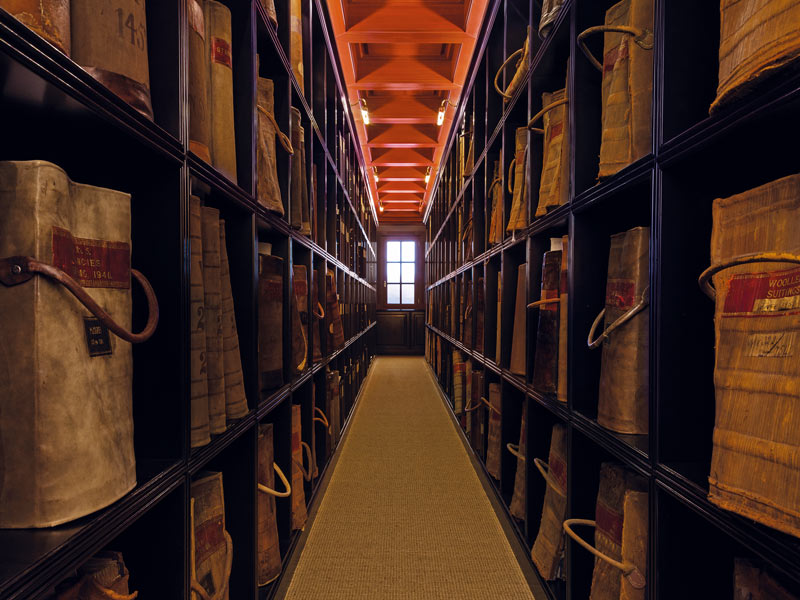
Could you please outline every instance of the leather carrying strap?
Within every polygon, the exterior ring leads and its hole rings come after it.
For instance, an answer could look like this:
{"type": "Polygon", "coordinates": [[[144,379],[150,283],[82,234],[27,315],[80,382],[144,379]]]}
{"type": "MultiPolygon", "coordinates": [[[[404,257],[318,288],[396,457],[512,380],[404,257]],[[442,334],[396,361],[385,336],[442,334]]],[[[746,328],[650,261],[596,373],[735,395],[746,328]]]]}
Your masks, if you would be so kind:
{"type": "Polygon", "coordinates": [[[527,305],[528,310],[529,309],[542,307],[540,306],[553,303],[560,303],[560,297],[555,297],[553,298],[545,299],[533,302],[527,305]]]}
{"type": "Polygon", "coordinates": [[[634,42],[643,49],[648,50],[652,50],[654,46],[653,33],[650,29],[641,29],[629,26],[606,26],[604,25],[591,27],[583,31],[577,38],[578,43],[583,53],[589,60],[599,71],[603,72],[603,66],[592,54],[585,43],[585,38],[591,35],[598,33],[615,32],[630,35],[634,37],[634,42]]]}
{"type": "Polygon", "coordinates": [[[509,452],[520,460],[525,461],[526,459],[524,455],[522,455],[519,449],[519,445],[514,444],[510,443],[506,443],[506,447],[509,452]]]}
{"type": "Polygon", "coordinates": [[[563,522],[563,529],[573,540],[597,557],[614,567],[622,571],[624,576],[634,589],[644,589],[646,585],[646,580],[643,574],[631,563],[626,563],[617,561],[605,554],[601,552],[580,537],[572,530],[572,526],[577,525],[582,525],[592,527],[596,527],[596,523],[594,520],[578,519],[568,519],[563,522]]]}
{"type": "Polygon", "coordinates": [[[788,253],[752,253],[735,257],[709,267],[699,276],[698,282],[702,291],[712,300],[716,300],[716,291],[711,284],[711,278],[720,271],[729,268],[745,264],[764,262],[786,262],[800,264],[800,256],[788,253]]]}
{"type": "Polygon", "coordinates": [[[593,323],[588,336],[587,342],[589,349],[596,349],[606,340],[613,331],[627,322],[649,305],[649,285],[643,291],[639,302],[616,320],[595,339],[593,339],[597,328],[605,315],[605,307],[599,314],[593,323]]]}
{"type": "Polygon", "coordinates": [[[504,62],[498,70],[494,78],[494,86],[497,93],[501,95],[505,100],[509,100],[513,97],[507,94],[502,90],[500,89],[498,81],[500,76],[512,60],[524,52],[524,48],[520,48],[510,55],[504,62]]]}
{"type": "Polygon", "coordinates": [[[325,318],[325,313],[324,309],[322,305],[319,301],[317,301],[316,306],[316,311],[312,310],[312,314],[317,318],[321,320],[325,318]]]}
{"type": "Polygon", "coordinates": [[[148,306],[148,320],[144,329],[139,333],[132,333],[115,322],[112,317],[99,306],[82,286],[65,272],[58,268],[46,263],[40,262],[31,257],[17,256],[0,259],[0,282],[9,287],[24,283],[33,278],[35,274],[42,275],[62,285],[80,301],[83,306],[97,318],[106,327],[121,339],[131,343],[141,343],[149,339],[155,331],[159,321],[159,309],[158,302],[153,289],[148,280],[137,270],[131,268],[131,274],[141,285],[146,295],[148,306]]]}
{"type": "Polygon", "coordinates": [[[293,459],[294,464],[300,468],[305,481],[311,481],[313,474],[317,469],[316,465],[313,458],[310,446],[306,442],[302,441],[300,442],[309,465],[309,469],[306,469],[302,461],[299,462],[293,459]]]}
{"type": "Polygon", "coordinates": [[[314,406],[314,412],[319,414],[319,417],[313,417],[313,421],[322,423],[324,427],[328,430],[329,434],[331,431],[331,427],[327,418],[323,411],[318,407],[314,406]]]}
{"type": "Polygon", "coordinates": [[[134,600],[138,598],[138,591],[128,594],[121,594],[110,589],[103,587],[95,579],[89,579],[93,588],[93,592],[103,598],[110,600],[134,600]]]}
{"type": "Polygon", "coordinates": [[[277,497],[287,497],[291,495],[291,487],[287,479],[277,463],[273,462],[273,466],[274,470],[278,475],[285,489],[283,492],[279,492],[260,483],[258,483],[258,491],[277,497]]]}
{"type": "Polygon", "coordinates": [[[543,460],[539,458],[534,458],[534,464],[539,472],[545,480],[547,485],[549,485],[557,492],[562,495],[564,495],[561,487],[551,476],[549,472],[549,464],[543,460]]]}
{"type": "Polygon", "coordinates": [[[510,160],[507,180],[508,182],[508,193],[513,194],[514,177],[513,179],[515,164],[516,166],[516,156],[510,160]]]}
{"type": "Polygon", "coordinates": [[[481,397],[480,399],[481,401],[489,410],[494,412],[498,414],[498,416],[501,416],[501,411],[494,407],[485,397],[481,397]]]}
{"type": "Polygon", "coordinates": [[[226,559],[224,580],[224,584],[214,596],[210,596],[198,581],[194,580],[191,581],[191,591],[197,594],[201,600],[222,600],[229,586],[232,564],[233,549],[232,546],[232,539],[227,531],[223,530],[226,546],[226,559]]]}
{"type": "Polygon", "coordinates": [[[543,135],[544,133],[544,129],[534,127],[533,125],[549,111],[557,107],[568,103],[568,98],[564,98],[551,103],[544,107],[528,121],[527,128],[532,132],[543,135]]]}
{"type": "Polygon", "coordinates": [[[259,105],[257,110],[266,117],[273,125],[279,140],[281,144],[290,156],[294,156],[294,150],[292,146],[291,141],[288,136],[281,131],[274,117],[274,115],[259,105]]]}

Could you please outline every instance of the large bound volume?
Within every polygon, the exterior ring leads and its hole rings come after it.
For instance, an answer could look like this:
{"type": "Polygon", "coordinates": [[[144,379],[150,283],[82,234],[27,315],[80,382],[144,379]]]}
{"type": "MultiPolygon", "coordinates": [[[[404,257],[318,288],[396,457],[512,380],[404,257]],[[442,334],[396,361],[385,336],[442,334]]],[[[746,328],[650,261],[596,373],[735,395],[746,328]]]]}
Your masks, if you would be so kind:
{"type": "Polygon", "coordinates": [[[327,330],[327,343],[326,348],[330,354],[343,348],[345,343],[343,327],[336,288],[335,273],[330,270],[326,276],[326,302],[325,319],[327,330]]]}
{"type": "Polygon", "coordinates": [[[0,6],[32,30],[52,44],[69,57],[71,48],[70,29],[70,5],[69,0],[0,0],[0,6]]]}
{"type": "Polygon", "coordinates": [[[716,505],[800,538],[800,368],[798,345],[800,337],[800,175],[792,175],[728,198],[715,200],[712,209],[711,268],[704,273],[706,293],[716,298],[715,321],[716,355],[714,378],[716,393],[716,414],[711,465],[709,499],[716,505]],[[713,274],[713,289],[708,286],[707,278],[713,274]]]}
{"type": "Polygon", "coordinates": [[[512,98],[525,78],[530,64],[529,40],[530,36],[530,27],[528,27],[523,47],[513,53],[506,59],[497,72],[494,79],[494,86],[496,91],[507,101],[512,98]],[[505,90],[501,90],[499,86],[499,79],[504,70],[516,56],[520,56],[516,64],[516,70],[511,80],[505,90]]]}
{"type": "MultiPolygon", "coordinates": [[[[516,129],[515,144],[515,156],[510,166],[513,166],[513,187],[512,202],[509,219],[506,228],[506,233],[512,233],[526,228],[528,224],[528,203],[529,198],[527,180],[528,144],[528,127],[521,127],[516,129]]],[[[509,178],[512,170],[509,168],[509,178]]]]}
{"type": "Polygon", "coordinates": [[[476,293],[476,308],[475,312],[476,318],[475,348],[476,352],[483,354],[484,350],[484,330],[485,310],[484,287],[484,277],[478,278],[476,293]]]}
{"type": "Polygon", "coordinates": [[[122,192],[73,183],[59,166],[42,161],[24,162],[0,162],[0,284],[0,429],[0,469],[3,483],[0,487],[0,528],[49,527],[73,520],[105,507],[122,497],[136,485],[132,404],[132,351],[129,343],[146,341],[155,330],[159,309],[152,289],[140,272],[131,268],[131,196],[122,192]],[[132,310],[131,275],[145,288],[149,312],[148,324],[140,334],[131,334],[132,310]]]}
{"type": "Polygon", "coordinates": [[[189,122],[189,149],[206,162],[211,163],[210,145],[211,141],[211,117],[209,107],[209,92],[210,58],[206,51],[206,39],[207,35],[202,0],[186,0],[187,19],[188,25],[188,78],[189,122]]]}
{"type": "Polygon", "coordinates": [[[525,343],[526,335],[526,305],[526,295],[527,279],[526,272],[527,264],[522,262],[517,269],[516,298],[513,324],[511,354],[510,359],[509,369],[513,374],[524,376],[526,373],[526,347],[525,343]]]}
{"type": "Polygon", "coordinates": [[[560,567],[564,556],[564,533],[562,525],[566,515],[567,499],[567,451],[566,428],[563,424],[555,424],[552,431],[548,460],[546,464],[535,458],[537,468],[545,478],[546,486],[539,531],[532,547],[532,559],[542,577],[546,580],[553,580],[559,577],[560,567]]]}
{"type": "Polygon", "coordinates": [[[288,138],[279,128],[274,116],[274,82],[270,79],[258,77],[257,102],[258,131],[257,140],[257,201],[269,210],[284,216],[284,208],[278,179],[276,157],[276,146],[275,139],[277,135],[282,146],[290,155],[294,155],[294,150],[288,138]]]}
{"type": "Polygon", "coordinates": [[[329,458],[337,446],[341,432],[340,382],[340,376],[338,370],[326,372],[326,406],[325,411],[329,425],[328,430],[328,435],[326,439],[326,454],[329,458]]]}
{"type": "Polygon", "coordinates": [[[191,257],[190,270],[190,359],[191,426],[190,443],[192,448],[202,446],[210,442],[208,392],[208,371],[206,347],[206,329],[205,298],[203,278],[203,260],[201,202],[197,196],[190,196],[190,253],[191,257]]]}
{"type": "Polygon", "coordinates": [[[472,383],[473,375],[472,364],[468,357],[466,358],[464,372],[464,409],[461,414],[459,420],[460,426],[469,434],[471,430],[471,413],[467,411],[472,402],[472,383]]]}
{"type": "Polygon", "coordinates": [[[274,2],[274,0],[261,0],[261,4],[265,10],[268,18],[273,26],[277,28],[278,25],[276,9],[274,2]]]}
{"type": "Polygon", "coordinates": [[[220,247],[220,227],[219,210],[211,207],[202,207],[203,276],[205,301],[206,350],[208,374],[207,379],[210,428],[211,434],[220,434],[226,430],[226,415],[223,338],[221,262],[220,247]]]}
{"type": "Polygon", "coordinates": [[[232,65],[232,38],[230,10],[223,4],[214,0],[205,0],[206,54],[209,58],[210,67],[209,76],[209,106],[211,139],[211,151],[212,165],[233,182],[237,181],[232,65]]]}
{"type": "Polygon", "coordinates": [[[276,497],[288,497],[292,492],[284,475],[274,460],[273,423],[267,423],[258,426],[258,488],[259,492],[257,498],[257,554],[258,586],[268,585],[279,576],[282,568],[279,538],[276,516],[276,497]],[[275,472],[280,477],[285,491],[275,491],[275,472]]]}
{"type": "Polygon", "coordinates": [[[484,456],[484,405],[483,401],[484,379],[484,375],[483,371],[472,371],[471,397],[469,417],[470,425],[469,424],[470,442],[475,452],[480,456],[484,456]]]}
{"type": "Polygon", "coordinates": [[[502,329],[502,278],[500,273],[498,273],[497,282],[496,330],[495,339],[495,363],[499,366],[501,362],[501,345],[502,337],[501,333],[502,329]]]}
{"type": "Polygon", "coordinates": [[[472,279],[464,279],[464,301],[461,305],[464,307],[463,320],[462,341],[466,347],[471,348],[473,345],[473,308],[472,295],[473,297],[472,279]]]}
{"type": "Polygon", "coordinates": [[[548,36],[563,4],[563,0],[543,0],[540,20],[539,25],[539,36],[544,39],[548,36]]]}
{"type": "Polygon", "coordinates": [[[292,322],[292,364],[297,372],[301,372],[306,368],[308,355],[308,290],[307,269],[305,265],[293,265],[292,322]]]}
{"type": "Polygon", "coordinates": [[[311,236],[311,227],[308,190],[305,157],[305,131],[301,124],[301,114],[297,108],[291,106],[291,141],[294,151],[291,162],[290,225],[303,235],[311,236]]]}
{"type": "Polygon", "coordinates": [[[494,160],[493,177],[487,195],[492,200],[490,222],[488,234],[488,245],[499,244],[503,239],[503,190],[500,166],[501,162],[498,160],[494,160]]]}
{"type": "Polygon", "coordinates": [[[93,556],[78,568],[75,577],[56,586],[55,600],[84,600],[133,599],[138,598],[138,592],[129,593],[129,572],[126,566],[121,553],[113,551],[103,551],[93,556]]]}
{"type": "MultiPolygon", "coordinates": [[[[291,450],[292,457],[291,480],[291,530],[298,530],[304,528],[307,518],[307,512],[305,500],[304,481],[310,479],[310,474],[303,465],[303,450],[309,447],[302,440],[301,413],[301,406],[297,404],[292,404],[292,427],[291,450]]],[[[306,454],[310,460],[310,451],[306,454]]],[[[312,463],[309,459],[309,471],[312,463]]]]}
{"type": "MultiPolygon", "coordinates": [[[[450,301],[445,307],[449,314],[449,323],[450,327],[449,332],[452,337],[458,339],[458,326],[457,297],[457,290],[455,277],[449,280],[449,289],[450,301]]],[[[432,301],[432,295],[431,297],[431,303],[432,301]]]]}
{"type": "Polygon", "coordinates": [[[598,423],[604,427],[623,434],[648,434],[649,308],[649,227],[637,227],[611,237],[605,307],[593,324],[589,339],[589,348],[602,347],[602,354],[598,404],[598,423]],[[595,339],[594,332],[604,316],[604,331],[595,339]]]}
{"type": "Polygon", "coordinates": [[[322,325],[325,314],[324,309],[319,299],[319,291],[322,285],[322,271],[316,268],[313,273],[311,303],[312,327],[312,353],[313,361],[317,362],[322,359],[321,336],[322,325]]]}
{"type": "Polygon", "coordinates": [[[191,541],[190,550],[192,600],[202,600],[208,597],[221,600],[229,600],[229,582],[232,564],[233,552],[232,540],[225,527],[225,517],[222,472],[204,472],[191,485],[190,518],[191,541]]]}
{"type": "Polygon", "coordinates": [[[304,95],[304,71],[303,38],[302,5],[302,0],[289,0],[290,10],[290,59],[292,68],[301,91],[304,95]]]}
{"type": "Polygon", "coordinates": [[[460,416],[464,409],[464,379],[466,366],[463,360],[461,353],[457,350],[453,350],[452,356],[453,368],[453,408],[455,416],[460,416]]]}
{"type": "Polygon", "coordinates": [[[800,2],[796,0],[720,0],[720,32],[719,65],[717,96],[709,109],[712,113],[720,107],[738,97],[745,95],[762,81],[780,73],[795,62],[800,54],[800,29],[796,26],[800,19],[800,2]]]}
{"type": "Polygon", "coordinates": [[[592,579],[590,600],[644,600],[646,591],[648,528],[648,502],[647,481],[614,463],[602,463],[601,468],[595,520],[586,522],[579,519],[571,519],[564,522],[564,529],[576,542],[587,549],[592,547],[572,531],[573,525],[589,525],[595,527],[595,543],[593,549],[597,551],[592,579]]]}
{"type": "Polygon", "coordinates": [[[529,128],[543,136],[543,160],[539,190],[539,198],[535,216],[540,217],[545,216],[549,210],[568,203],[570,187],[570,160],[568,104],[567,88],[555,92],[542,94],[542,108],[543,129],[533,129],[529,123],[529,128]]]}
{"type": "Polygon", "coordinates": [[[515,446],[509,443],[507,446],[508,450],[517,458],[513,491],[511,501],[509,505],[509,512],[515,518],[521,521],[526,521],[526,469],[527,403],[523,403],[520,430],[519,443],[515,446]]]}
{"type": "Polygon", "coordinates": [[[501,443],[502,439],[501,432],[501,389],[499,383],[489,383],[489,402],[488,406],[489,412],[488,436],[486,458],[486,466],[487,470],[491,476],[498,480],[500,479],[501,456],[502,452],[501,443]]]}
{"type": "Polygon", "coordinates": [[[223,334],[223,354],[226,415],[227,419],[238,419],[246,415],[249,411],[244,387],[241,356],[235,316],[225,233],[225,221],[220,219],[220,259],[221,269],[220,274],[222,287],[221,307],[223,334]]]}
{"type": "Polygon", "coordinates": [[[746,559],[736,558],[734,562],[734,600],[797,600],[796,596],[791,594],[767,573],[746,559]]]}
{"type": "Polygon", "coordinates": [[[261,393],[283,385],[283,277],[284,265],[283,260],[279,257],[259,253],[258,316],[258,355],[261,393]]]}
{"type": "Polygon", "coordinates": [[[551,238],[551,250],[543,254],[541,293],[540,300],[536,303],[539,312],[536,342],[534,357],[533,384],[534,389],[545,394],[553,394],[557,393],[558,377],[558,369],[560,293],[560,279],[562,258],[561,243],[561,238],[551,238]]]}
{"type": "Polygon", "coordinates": [[[71,0],[71,55],[73,60],[82,67],[93,77],[148,118],[153,119],[153,111],[151,102],[147,42],[147,29],[145,0],[71,0]]]}
{"type": "Polygon", "coordinates": [[[562,236],[562,251],[559,280],[559,327],[558,350],[558,373],[557,396],[559,401],[567,402],[568,396],[568,388],[567,384],[568,370],[568,253],[568,236],[562,236]]]}

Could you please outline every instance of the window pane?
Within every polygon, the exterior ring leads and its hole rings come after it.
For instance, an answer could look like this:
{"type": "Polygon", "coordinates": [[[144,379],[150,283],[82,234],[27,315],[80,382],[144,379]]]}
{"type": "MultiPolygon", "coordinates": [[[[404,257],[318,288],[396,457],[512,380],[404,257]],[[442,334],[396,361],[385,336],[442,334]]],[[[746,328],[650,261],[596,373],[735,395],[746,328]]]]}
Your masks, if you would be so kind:
{"type": "Polygon", "coordinates": [[[415,263],[402,263],[402,283],[414,283],[415,271],[415,263]]]}
{"type": "Polygon", "coordinates": [[[395,261],[399,262],[401,259],[401,242],[397,241],[388,241],[387,244],[387,261],[395,261]]]}
{"type": "Polygon", "coordinates": [[[415,242],[411,241],[402,241],[402,260],[411,262],[415,260],[415,242]]]}
{"type": "Polygon", "coordinates": [[[414,284],[402,284],[402,304],[414,304],[414,284]]]}
{"type": "Polygon", "coordinates": [[[387,263],[387,283],[400,283],[401,279],[401,263],[387,263]]]}
{"type": "Polygon", "coordinates": [[[387,304],[400,304],[400,284],[388,284],[387,287],[387,304]]]}

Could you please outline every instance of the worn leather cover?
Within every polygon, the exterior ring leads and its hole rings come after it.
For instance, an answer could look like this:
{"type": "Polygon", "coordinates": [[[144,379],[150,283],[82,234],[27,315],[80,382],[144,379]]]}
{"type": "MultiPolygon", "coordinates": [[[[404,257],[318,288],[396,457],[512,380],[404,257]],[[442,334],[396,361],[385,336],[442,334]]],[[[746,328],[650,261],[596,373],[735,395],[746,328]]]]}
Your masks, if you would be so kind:
{"type": "MultiPolygon", "coordinates": [[[[560,301],[555,303],[543,304],[538,307],[538,325],[534,358],[533,383],[534,389],[544,394],[553,394],[557,393],[558,377],[559,321],[560,301]]],[[[560,273],[562,258],[562,250],[552,250],[544,253],[542,267],[541,300],[559,298],[560,273]]],[[[561,240],[557,238],[559,245],[561,240]]]]}
{"type": "Polygon", "coordinates": [[[292,454],[291,481],[291,530],[298,530],[304,528],[307,518],[307,513],[305,497],[303,469],[304,461],[304,454],[301,443],[302,439],[301,408],[300,404],[292,404],[292,427],[291,450],[292,454]]]}
{"type": "Polygon", "coordinates": [[[235,135],[232,63],[233,50],[232,45],[231,14],[227,6],[215,0],[204,0],[204,6],[206,29],[206,52],[210,62],[209,83],[209,105],[211,140],[211,154],[213,166],[234,183],[237,183],[237,169],[235,135]]]}
{"type": "MultiPolygon", "coordinates": [[[[278,179],[276,157],[276,136],[277,132],[272,120],[257,110],[258,129],[257,142],[257,201],[270,210],[282,216],[284,215],[284,208],[278,179]]],[[[274,85],[273,80],[259,77],[257,85],[257,106],[274,116],[274,85]]]]}
{"type": "Polygon", "coordinates": [[[326,406],[325,410],[329,425],[329,431],[326,441],[326,450],[327,456],[331,456],[337,445],[341,434],[340,375],[338,370],[333,370],[326,373],[326,406]]]}
{"type": "MultiPolygon", "coordinates": [[[[790,263],[750,263],[720,271],[713,278],[716,294],[715,324],[716,356],[714,375],[716,394],[716,411],[711,465],[709,499],[716,505],[800,538],[800,360],[800,266],[790,263]]],[[[792,175],[730,197],[714,201],[712,211],[711,264],[717,264],[741,255],[760,252],[780,252],[800,255],[800,175],[792,175]]]]}
{"type": "MultiPolygon", "coordinates": [[[[599,172],[598,178],[610,176],[634,161],[651,152],[651,113],[653,77],[653,50],[640,47],[631,35],[614,32],[604,33],[604,45],[602,81],[602,127],[599,172]]],[[[630,26],[653,32],[653,0],[622,0],[606,11],[605,26],[630,26]]]]}
{"type": "MultiPolygon", "coordinates": [[[[190,549],[191,579],[201,586],[212,599],[229,600],[229,577],[226,577],[226,563],[228,559],[228,551],[226,540],[223,480],[221,472],[202,472],[191,485],[190,515],[191,521],[191,545],[190,549]]],[[[192,600],[201,600],[199,594],[192,592],[191,596],[192,600]]]]}
{"type": "MultiPolygon", "coordinates": [[[[257,569],[258,585],[263,586],[275,580],[280,574],[282,566],[279,539],[276,516],[276,501],[275,496],[259,491],[257,497],[257,569]]],[[[258,425],[258,444],[257,448],[258,456],[258,483],[275,490],[274,451],[273,431],[274,427],[272,423],[258,425]]]]}
{"type": "MultiPolygon", "coordinates": [[[[649,512],[647,491],[631,489],[625,492],[623,507],[624,518],[622,532],[622,544],[621,548],[622,562],[634,565],[641,575],[646,576],[647,572],[647,553],[649,524],[648,519],[649,512]]],[[[620,586],[620,600],[644,600],[647,596],[645,587],[638,588],[633,586],[627,577],[622,576],[620,586]]]]}
{"type": "Polygon", "coordinates": [[[292,322],[292,361],[296,372],[302,372],[307,365],[309,340],[308,335],[308,289],[307,266],[294,264],[293,269],[292,322]]]}
{"type": "Polygon", "coordinates": [[[204,11],[202,0],[186,0],[187,19],[188,55],[189,149],[206,162],[211,163],[210,145],[211,133],[209,102],[209,81],[210,69],[209,56],[206,51],[206,31],[204,11]]]}
{"type": "Polygon", "coordinates": [[[476,319],[475,348],[476,352],[483,354],[484,352],[484,338],[485,334],[484,330],[485,312],[484,281],[484,277],[479,277],[476,288],[476,307],[475,311],[476,319]]]}
{"type": "MultiPolygon", "coordinates": [[[[468,413],[470,422],[470,442],[475,452],[482,458],[484,457],[484,446],[485,408],[481,407],[468,413]]],[[[484,372],[476,370],[472,372],[471,401],[471,407],[482,406],[481,396],[483,396],[484,384],[484,372]]]]}
{"type": "Polygon", "coordinates": [[[283,258],[259,253],[258,314],[258,330],[260,389],[262,393],[279,387],[283,384],[283,287],[284,265],[283,258]]]}
{"type": "Polygon", "coordinates": [[[800,29],[796,26],[800,20],[800,0],[720,0],[720,32],[719,65],[717,96],[709,109],[712,113],[725,104],[746,94],[760,82],[781,73],[782,69],[794,63],[800,55],[800,29]]]}
{"type": "MultiPolygon", "coordinates": [[[[526,519],[526,462],[524,458],[516,457],[516,466],[513,491],[511,501],[509,505],[509,511],[512,516],[517,519],[524,522],[526,519]]],[[[522,457],[526,457],[527,435],[527,403],[523,401],[518,448],[518,452],[522,457]]]]}
{"type": "Polygon", "coordinates": [[[129,587],[129,580],[130,574],[125,564],[121,552],[103,551],[91,557],[77,570],[76,577],[56,586],[55,600],[104,600],[137,597],[135,591],[131,597],[129,587]]]}
{"type": "Polygon", "coordinates": [[[529,38],[530,40],[530,28],[528,26],[523,47],[523,51],[522,55],[517,62],[515,72],[510,82],[505,91],[506,96],[510,97],[514,95],[523,81],[527,73],[530,63],[529,38]]]}
{"type": "MultiPolygon", "coordinates": [[[[630,320],[613,331],[603,343],[598,403],[598,423],[604,427],[623,434],[644,434],[648,433],[649,305],[630,320]]],[[[637,227],[612,236],[609,255],[604,328],[608,327],[638,303],[649,287],[649,227],[637,227]]]]}
{"type": "MultiPolygon", "coordinates": [[[[543,159],[539,190],[539,199],[535,217],[541,217],[546,215],[548,211],[569,202],[570,182],[569,109],[568,104],[561,104],[544,113],[542,117],[543,123],[543,159]]],[[[565,88],[552,93],[543,93],[541,106],[545,107],[553,103],[564,99],[568,95],[565,88]]]]}
{"type": "Polygon", "coordinates": [[[453,409],[456,416],[460,416],[464,409],[464,380],[466,367],[461,353],[457,350],[453,350],[452,356],[453,368],[453,409]]]}
{"type": "Polygon", "coordinates": [[[555,580],[559,575],[559,567],[564,556],[564,545],[565,535],[562,525],[566,517],[567,497],[567,451],[566,426],[557,423],[553,428],[551,437],[548,461],[548,474],[539,530],[532,548],[532,559],[542,577],[546,580],[555,580]]]}
{"type": "Polygon", "coordinates": [[[191,447],[198,447],[210,443],[208,392],[208,369],[206,347],[206,329],[205,298],[203,278],[203,261],[201,202],[197,196],[191,196],[190,201],[190,335],[190,360],[191,428],[190,441],[191,447]]]}
{"type": "Polygon", "coordinates": [[[543,0],[539,26],[539,36],[542,38],[546,38],[549,34],[563,4],[563,0],[543,0]]]}
{"type": "Polygon", "coordinates": [[[791,594],[765,571],[761,569],[747,559],[737,558],[734,561],[734,595],[733,600],[797,600],[796,596],[791,594]]]}
{"type": "Polygon", "coordinates": [[[445,307],[449,314],[450,335],[454,338],[458,339],[458,319],[456,302],[458,301],[457,294],[456,280],[454,278],[449,281],[450,302],[445,307]]]}
{"type": "Polygon", "coordinates": [[[273,26],[277,28],[278,24],[277,19],[276,8],[273,0],[260,0],[262,5],[265,10],[268,17],[273,26]]]}
{"type": "Polygon", "coordinates": [[[303,34],[302,0],[289,0],[290,16],[290,56],[291,66],[293,70],[301,91],[304,95],[304,69],[303,34]]]}
{"type": "Polygon", "coordinates": [[[321,304],[320,295],[320,291],[322,284],[322,271],[316,268],[313,272],[311,299],[312,337],[313,342],[312,347],[312,353],[313,361],[318,363],[322,358],[321,337],[322,325],[322,319],[318,316],[321,304]]]}
{"type": "Polygon", "coordinates": [[[515,310],[513,323],[512,342],[509,369],[513,374],[525,376],[526,372],[526,341],[527,329],[526,325],[527,311],[526,293],[527,281],[526,271],[527,263],[523,263],[518,266],[517,273],[515,310]]]}
{"type": "Polygon", "coordinates": [[[497,244],[503,241],[503,218],[502,214],[503,208],[503,186],[502,177],[500,171],[500,161],[495,159],[493,170],[493,180],[490,188],[491,196],[491,212],[488,236],[488,241],[489,245],[497,244]]]}
{"type": "Polygon", "coordinates": [[[311,232],[308,190],[305,157],[305,131],[301,124],[301,114],[297,108],[291,106],[291,138],[292,146],[295,150],[291,160],[290,225],[299,230],[301,234],[310,236],[311,232]]]}
{"type": "Polygon", "coordinates": [[[326,315],[325,320],[327,331],[327,349],[330,354],[343,348],[345,343],[344,332],[339,305],[338,296],[336,289],[335,273],[329,270],[326,276],[326,315]]]}
{"type": "Polygon", "coordinates": [[[206,350],[207,357],[210,430],[212,434],[220,434],[226,430],[226,416],[223,337],[221,261],[220,248],[220,227],[219,210],[211,207],[202,207],[203,276],[205,300],[206,350]]]}
{"type": "Polygon", "coordinates": [[[562,253],[559,277],[559,329],[558,352],[558,372],[557,395],[559,401],[567,403],[568,395],[568,335],[569,331],[568,308],[569,285],[568,278],[568,256],[569,238],[565,234],[562,238],[562,253]]]}
{"type": "Polygon", "coordinates": [[[527,228],[528,223],[528,200],[527,169],[528,131],[527,127],[521,127],[516,129],[515,142],[515,157],[513,191],[509,220],[506,229],[507,234],[527,228]]]}
{"type": "Polygon", "coordinates": [[[502,277],[500,273],[498,273],[497,282],[497,300],[496,313],[495,356],[495,364],[500,365],[501,360],[502,324],[502,277]]]}
{"type": "MultiPolygon", "coordinates": [[[[132,346],[110,333],[110,354],[90,358],[85,320],[90,314],[64,287],[40,275],[28,281],[12,287],[0,286],[0,449],[0,470],[3,482],[0,488],[0,528],[49,527],[79,518],[117,501],[136,485],[132,406],[132,346]]],[[[71,182],[62,168],[44,161],[0,162],[0,257],[25,255],[49,264],[76,265],[73,275],[92,297],[122,326],[130,330],[132,309],[130,279],[131,226],[130,195],[120,192],[71,182]],[[87,252],[112,276],[96,278],[82,262],[87,252]],[[70,257],[64,256],[64,245],[70,248],[70,257]]]]}
{"type": "MultiPolygon", "coordinates": [[[[464,380],[465,385],[464,396],[464,402],[465,408],[470,405],[472,398],[472,389],[473,373],[471,360],[467,358],[465,359],[464,380]]],[[[469,434],[471,431],[471,413],[462,412],[459,419],[460,426],[469,434]]]]}
{"type": "Polygon", "coordinates": [[[501,430],[501,414],[502,408],[500,383],[489,383],[489,402],[492,409],[488,410],[488,436],[486,458],[486,466],[488,473],[498,481],[500,478],[501,456],[502,452],[501,443],[502,439],[501,430]]]}
{"type": "Polygon", "coordinates": [[[463,286],[464,290],[464,300],[462,304],[464,308],[464,315],[462,337],[463,344],[468,348],[473,348],[473,320],[474,308],[472,300],[473,295],[472,280],[465,278],[463,286]]]}
{"type": "Polygon", "coordinates": [[[69,57],[71,48],[70,21],[70,0],[0,0],[0,6],[32,30],[52,44],[69,57]]]}

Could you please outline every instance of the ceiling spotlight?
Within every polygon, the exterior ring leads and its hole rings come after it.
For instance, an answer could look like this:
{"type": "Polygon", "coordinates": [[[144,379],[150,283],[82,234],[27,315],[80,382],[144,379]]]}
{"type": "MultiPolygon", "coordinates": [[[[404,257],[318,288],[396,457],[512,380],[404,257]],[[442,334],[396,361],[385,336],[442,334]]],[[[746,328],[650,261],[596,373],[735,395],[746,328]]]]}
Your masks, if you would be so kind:
{"type": "Polygon", "coordinates": [[[361,112],[362,118],[364,125],[369,125],[370,120],[368,111],[367,107],[367,103],[365,98],[361,98],[360,102],[361,106],[361,112]]]}
{"type": "Polygon", "coordinates": [[[378,169],[377,171],[377,166],[374,166],[373,169],[374,171],[375,181],[377,184],[379,180],[378,169]]]}
{"type": "Polygon", "coordinates": [[[382,203],[380,203],[379,206],[379,210],[381,213],[384,212],[384,208],[382,203]]]}
{"type": "Polygon", "coordinates": [[[425,184],[428,184],[430,179],[431,173],[431,169],[430,165],[427,169],[425,177],[425,184]]]}
{"type": "Polygon", "coordinates": [[[447,106],[447,99],[443,99],[438,111],[437,118],[437,126],[442,126],[444,121],[445,114],[447,106]]]}

